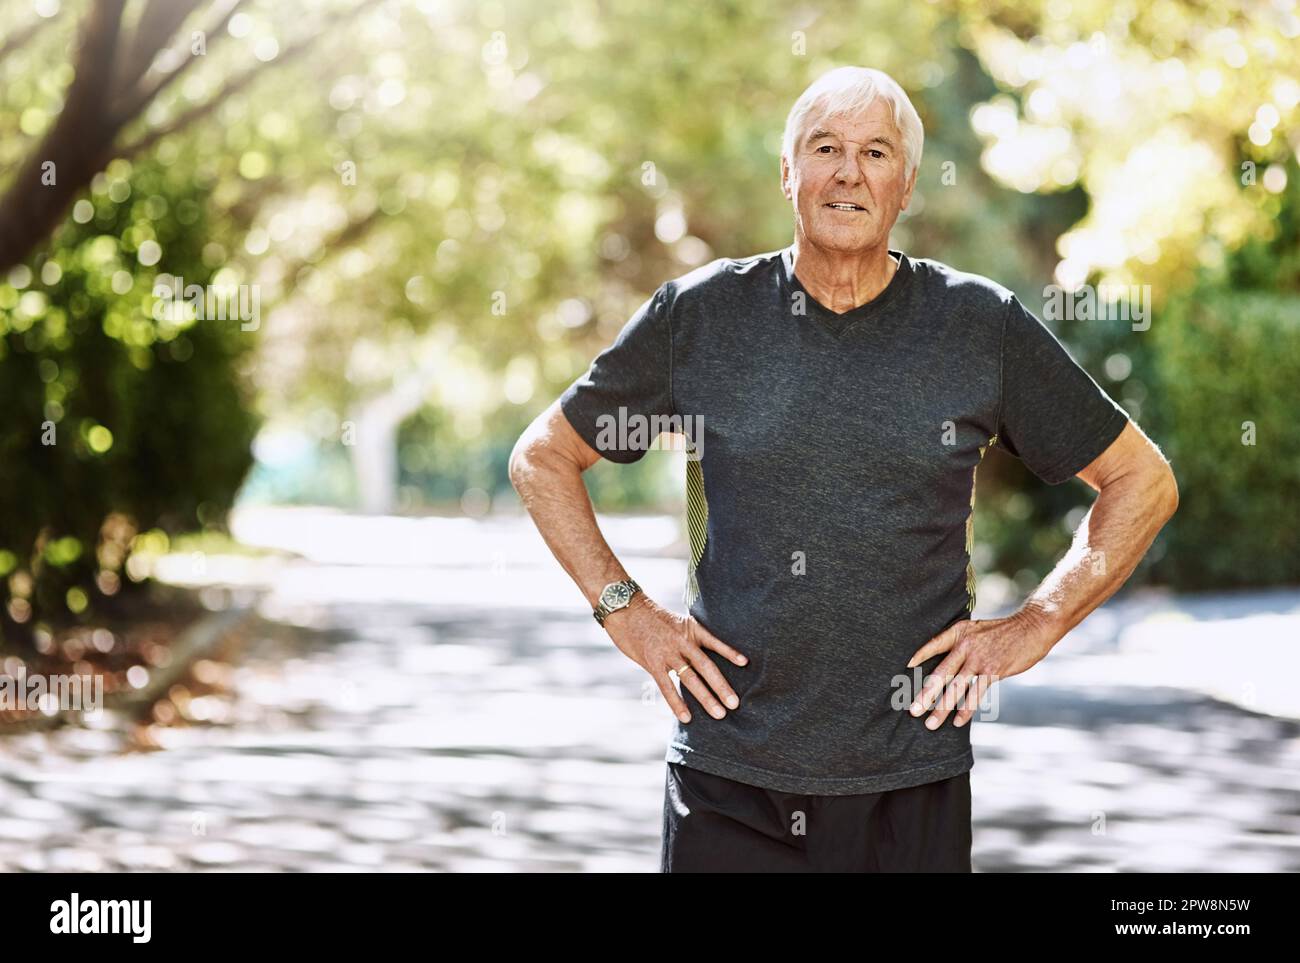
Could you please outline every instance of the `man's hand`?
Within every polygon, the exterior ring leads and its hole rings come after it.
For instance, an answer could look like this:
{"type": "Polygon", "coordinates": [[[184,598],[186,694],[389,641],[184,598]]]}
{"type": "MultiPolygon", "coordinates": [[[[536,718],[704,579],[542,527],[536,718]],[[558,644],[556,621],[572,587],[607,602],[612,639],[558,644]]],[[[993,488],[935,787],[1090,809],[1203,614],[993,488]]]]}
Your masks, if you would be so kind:
{"type": "Polygon", "coordinates": [[[936,730],[951,711],[961,704],[953,725],[960,726],[969,720],[988,686],[1002,678],[1021,673],[1040,661],[1060,639],[1119,588],[1132,572],[1178,504],[1177,484],[1169,465],[1157,448],[1131,420],[1106,450],[1076,476],[1098,491],[1098,497],[1080,522],[1068,551],[1014,616],[999,620],[959,620],[919,649],[908,663],[909,668],[939,653],[948,652],[910,709],[918,717],[940,700],[926,727],[936,730]],[[971,687],[970,698],[960,701],[971,687]]]}
{"type": "Polygon", "coordinates": [[[948,653],[924,684],[921,692],[909,708],[916,717],[933,707],[935,711],[926,722],[927,728],[937,729],[953,709],[958,709],[953,725],[959,728],[970,719],[987,689],[1000,679],[1022,673],[1044,658],[1056,640],[1042,625],[1027,617],[1023,611],[1010,617],[988,620],[963,619],[953,624],[918,649],[908,663],[909,669],[942,651],[948,653]]]}
{"type": "Polygon", "coordinates": [[[641,592],[636,595],[630,605],[608,615],[604,626],[618,648],[651,675],[675,714],[685,723],[690,721],[690,713],[673,684],[669,673],[687,665],[678,677],[715,718],[722,719],[726,713],[714,692],[733,709],[739,707],[739,699],[718,668],[703,650],[708,649],[721,653],[737,665],[747,665],[747,657],[714,636],[693,617],[679,615],[660,606],[641,592]]]}

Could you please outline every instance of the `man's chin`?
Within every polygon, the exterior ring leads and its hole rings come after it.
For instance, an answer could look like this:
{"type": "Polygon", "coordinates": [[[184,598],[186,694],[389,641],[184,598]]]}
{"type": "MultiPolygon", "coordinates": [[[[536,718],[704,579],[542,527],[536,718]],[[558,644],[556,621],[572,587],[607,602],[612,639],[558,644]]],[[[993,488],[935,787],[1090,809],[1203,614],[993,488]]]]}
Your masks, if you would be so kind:
{"type": "Polygon", "coordinates": [[[852,252],[868,250],[877,246],[876,240],[870,232],[861,228],[849,229],[822,226],[809,237],[809,241],[817,247],[833,251],[852,252]]]}

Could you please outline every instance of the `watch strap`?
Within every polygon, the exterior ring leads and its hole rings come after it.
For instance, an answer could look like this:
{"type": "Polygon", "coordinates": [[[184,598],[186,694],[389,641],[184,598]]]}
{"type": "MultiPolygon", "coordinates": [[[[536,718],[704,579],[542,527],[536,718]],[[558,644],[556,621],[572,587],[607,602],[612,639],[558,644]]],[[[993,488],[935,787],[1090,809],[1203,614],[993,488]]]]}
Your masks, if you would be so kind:
{"type": "Polygon", "coordinates": [[[593,610],[593,615],[597,622],[603,627],[605,618],[610,614],[628,606],[637,593],[641,591],[640,587],[632,578],[606,585],[601,594],[597,608],[593,610]],[[630,590],[628,601],[622,605],[612,609],[606,605],[603,598],[604,592],[612,585],[626,585],[630,590]]]}

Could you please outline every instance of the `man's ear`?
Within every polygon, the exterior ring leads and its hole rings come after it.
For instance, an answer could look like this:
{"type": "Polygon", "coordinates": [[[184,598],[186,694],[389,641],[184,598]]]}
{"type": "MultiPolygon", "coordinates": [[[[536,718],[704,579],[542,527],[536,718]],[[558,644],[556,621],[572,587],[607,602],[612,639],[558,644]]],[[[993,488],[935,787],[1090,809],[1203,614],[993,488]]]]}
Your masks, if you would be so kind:
{"type": "Polygon", "coordinates": [[[780,173],[781,187],[783,194],[787,200],[792,200],[788,184],[789,166],[786,158],[783,153],[780,158],[780,173]]]}
{"type": "Polygon", "coordinates": [[[902,209],[906,209],[910,202],[919,172],[919,165],[917,169],[913,171],[903,197],[902,209]]]}

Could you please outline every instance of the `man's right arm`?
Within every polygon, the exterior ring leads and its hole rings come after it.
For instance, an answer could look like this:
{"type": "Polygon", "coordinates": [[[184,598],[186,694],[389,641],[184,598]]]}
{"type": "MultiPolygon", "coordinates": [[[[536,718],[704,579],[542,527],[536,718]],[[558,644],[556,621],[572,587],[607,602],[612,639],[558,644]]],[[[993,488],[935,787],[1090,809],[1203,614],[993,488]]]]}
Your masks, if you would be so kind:
{"type": "Polygon", "coordinates": [[[585,596],[592,609],[596,608],[601,590],[608,583],[628,579],[628,574],[609,547],[598,527],[582,474],[602,457],[570,425],[557,400],[531,423],[515,444],[509,463],[510,478],[524,505],[551,551],[585,596]]]}
{"type": "MultiPolygon", "coordinates": [[[[557,399],[529,425],[514,446],[509,463],[509,477],[547,546],[584,595],[591,609],[595,609],[603,586],[629,577],[600,532],[582,474],[601,457],[576,431],[565,416],[557,399]]],[[[657,605],[643,591],[636,594],[630,605],[607,616],[604,627],[620,650],[652,675],[674,713],[686,723],[690,713],[667,673],[689,662],[695,671],[688,670],[679,677],[712,715],[721,719],[726,712],[712,692],[718,693],[735,709],[739,699],[703,648],[709,648],[744,666],[748,660],[736,650],[717,639],[692,617],[678,615],[657,605]],[[701,676],[708,682],[713,692],[702,683],[701,676]]]]}

